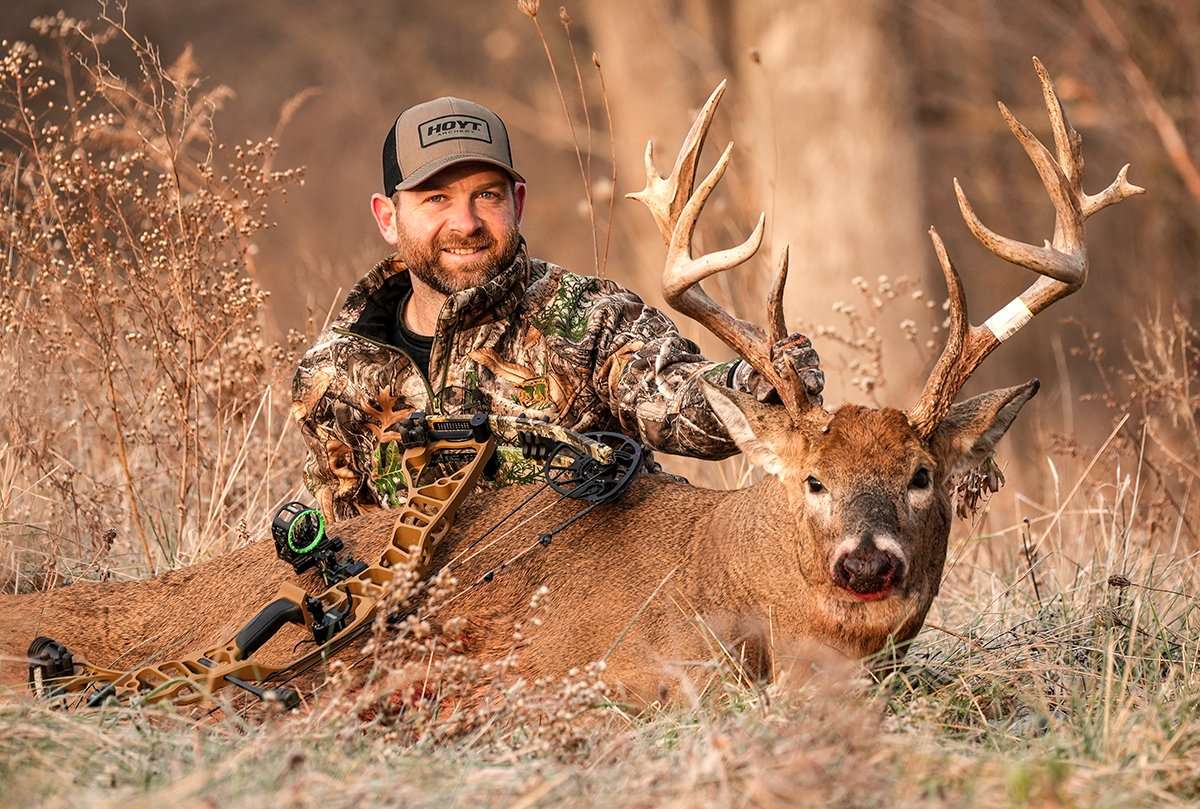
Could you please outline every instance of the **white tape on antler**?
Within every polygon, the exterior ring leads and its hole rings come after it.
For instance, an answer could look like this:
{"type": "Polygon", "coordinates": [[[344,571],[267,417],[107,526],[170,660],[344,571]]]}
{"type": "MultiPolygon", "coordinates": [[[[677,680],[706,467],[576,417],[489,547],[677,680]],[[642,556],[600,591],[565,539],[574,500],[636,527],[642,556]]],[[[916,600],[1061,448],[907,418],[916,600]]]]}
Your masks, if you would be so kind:
{"type": "Polygon", "coordinates": [[[987,320],[984,325],[993,333],[1000,342],[1005,341],[1019,330],[1032,319],[1033,315],[1029,308],[1021,298],[1017,297],[1011,301],[987,320]]]}

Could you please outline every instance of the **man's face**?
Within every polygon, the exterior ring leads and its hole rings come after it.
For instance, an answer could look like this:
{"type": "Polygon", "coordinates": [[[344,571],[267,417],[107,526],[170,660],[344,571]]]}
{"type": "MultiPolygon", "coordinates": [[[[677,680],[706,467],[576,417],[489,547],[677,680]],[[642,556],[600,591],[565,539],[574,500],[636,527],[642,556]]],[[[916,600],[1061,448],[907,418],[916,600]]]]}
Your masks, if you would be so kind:
{"type": "Polygon", "coordinates": [[[391,223],[378,201],[373,206],[383,236],[395,245],[398,256],[414,276],[443,295],[482,285],[500,273],[511,263],[520,243],[518,227],[524,195],[524,186],[517,187],[505,172],[480,163],[465,163],[449,167],[415,189],[397,192],[393,199],[394,217],[391,223]]]}

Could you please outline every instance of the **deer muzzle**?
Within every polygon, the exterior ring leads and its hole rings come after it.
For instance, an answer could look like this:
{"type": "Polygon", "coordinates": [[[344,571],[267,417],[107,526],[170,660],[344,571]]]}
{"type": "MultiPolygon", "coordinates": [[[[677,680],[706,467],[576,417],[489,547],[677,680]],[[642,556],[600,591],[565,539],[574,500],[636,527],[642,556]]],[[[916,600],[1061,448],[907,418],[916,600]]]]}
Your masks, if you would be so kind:
{"type": "Polygon", "coordinates": [[[835,584],[857,600],[874,601],[885,599],[904,584],[906,564],[903,552],[892,536],[864,534],[857,538],[851,538],[841,544],[835,552],[832,568],[832,575],[835,584]]]}

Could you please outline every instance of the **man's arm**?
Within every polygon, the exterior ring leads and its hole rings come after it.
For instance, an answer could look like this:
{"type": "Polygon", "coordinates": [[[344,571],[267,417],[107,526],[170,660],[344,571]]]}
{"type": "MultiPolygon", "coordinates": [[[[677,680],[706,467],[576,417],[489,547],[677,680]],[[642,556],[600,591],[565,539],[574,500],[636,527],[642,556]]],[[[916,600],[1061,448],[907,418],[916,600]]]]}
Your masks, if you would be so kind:
{"type": "Polygon", "coordinates": [[[369,453],[354,447],[361,443],[362,425],[355,426],[351,409],[339,402],[330,389],[333,374],[306,356],[297,370],[293,383],[292,415],[297,423],[307,449],[303,474],[306,487],[316,500],[319,508],[330,522],[357,516],[365,511],[380,507],[369,485],[369,453]]]}
{"type": "MultiPolygon", "coordinates": [[[[720,459],[737,453],[737,449],[703,395],[701,380],[769,398],[774,392],[754,370],[741,360],[718,363],[704,359],[695,343],[680,335],[674,323],[661,311],[644,303],[638,296],[608,282],[592,316],[597,332],[593,386],[627,434],[638,436],[647,447],[664,452],[706,459],[720,459]]],[[[794,334],[780,343],[779,360],[805,368],[807,387],[817,397],[823,384],[816,355],[807,339],[794,334]]]]}

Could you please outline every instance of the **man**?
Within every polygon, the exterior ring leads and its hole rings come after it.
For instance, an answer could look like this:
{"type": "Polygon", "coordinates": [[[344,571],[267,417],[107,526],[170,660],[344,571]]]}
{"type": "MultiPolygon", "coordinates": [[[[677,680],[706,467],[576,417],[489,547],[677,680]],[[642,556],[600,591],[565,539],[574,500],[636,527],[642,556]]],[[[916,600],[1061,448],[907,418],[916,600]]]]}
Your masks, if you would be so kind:
{"type": "MultiPolygon", "coordinates": [[[[576,431],[621,431],[654,450],[709,459],[725,458],[737,451],[700,391],[701,378],[768,398],[774,392],[746,362],[708,362],[662,313],[611,281],[575,275],[551,263],[529,257],[519,227],[526,200],[526,182],[514,168],[505,124],[492,111],[469,101],[446,96],[405,110],[389,130],[383,149],[384,193],[371,196],[371,210],[382,236],[396,252],[373,268],[349,293],[340,314],[302,359],[293,384],[293,411],[307,445],[306,484],[330,520],[349,518],[367,509],[398,505],[397,492],[405,492],[393,444],[381,448],[373,430],[383,418],[412,412],[520,414],[544,419],[576,431]]],[[[816,353],[803,335],[792,335],[775,347],[776,362],[797,365],[811,396],[819,397],[823,384],[816,353]]],[[[496,485],[534,479],[541,466],[524,461],[516,447],[500,447],[496,485]]]]}

